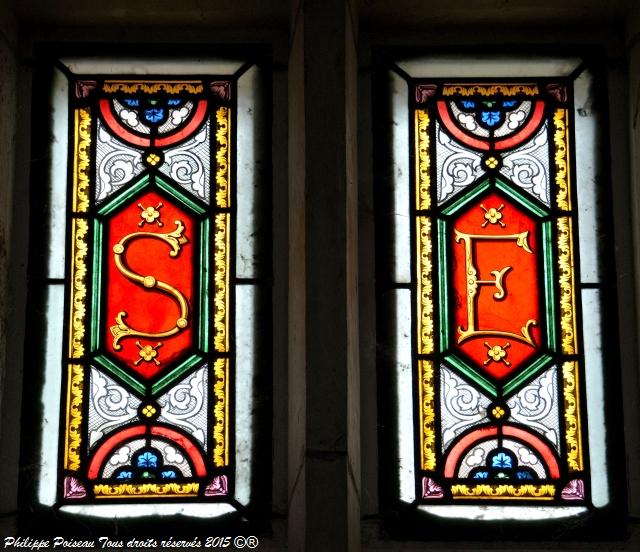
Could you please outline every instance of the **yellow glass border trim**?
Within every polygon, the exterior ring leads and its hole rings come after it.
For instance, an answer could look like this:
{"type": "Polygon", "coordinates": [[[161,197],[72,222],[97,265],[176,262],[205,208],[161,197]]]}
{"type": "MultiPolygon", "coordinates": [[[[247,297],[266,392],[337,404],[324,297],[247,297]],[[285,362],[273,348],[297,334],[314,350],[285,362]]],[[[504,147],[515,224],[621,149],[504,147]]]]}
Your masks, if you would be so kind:
{"type": "Polygon", "coordinates": [[[563,354],[578,354],[577,336],[575,286],[572,221],[569,217],[562,216],[557,219],[558,236],[557,240],[560,296],[560,305],[562,349],[563,354]]]}
{"type": "Polygon", "coordinates": [[[436,467],[435,440],[435,427],[434,423],[435,417],[434,366],[432,361],[424,360],[418,360],[419,376],[420,433],[421,451],[421,466],[423,470],[433,471],[436,467]]]}
{"type": "Polygon", "coordinates": [[[116,485],[104,484],[98,484],[94,485],[93,489],[96,499],[125,498],[154,498],[159,496],[180,498],[189,497],[194,497],[198,495],[199,487],[199,482],[193,482],[191,483],[174,483],[158,484],[154,483],[132,484],[125,483],[116,485]]]}
{"type": "Polygon", "coordinates": [[[89,198],[88,194],[89,186],[89,169],[90,165],[89,154],[89,150],[91,142],[91,126],[92,122],[90,109],[76,109],[74,115],[74,157],[73,178],[72,211],[75,213],[84,213],[88,212],[89,206],[89,198]]]}
{"type": "Polygon", "coordinates": [[[163,80],[159,81],[153,80],[133,80],[124,79],[120,80],[105,80],[103,86],[104,93],[116,93],[118,92],[131,93],[141,92],[146,93],[155,93],[162,92],[170,94],[177,94],[181,92],[198,93],[202,93],[204,89],[202,81],[198,80],[187,81],[181,80],[163,80]]]}
{"type": "Polygon", "coordinates": [[[417,270],[417,320],[418,354],[431,354],[434,350],[434,327],[433,316],[434,312],[432,278],[432,253],[431,230],[431,220],[427,217],[417,217],[416,222],[417,239],[416,241],[418,265],[417,270]]]}
{"type": "Polygon", "coordinates": [[[557,192],[556,199],[558,208],[565,211],[571,211],[571,196],[569,188],[570,178],[570,166],[568,161],[569,143],[569,119],[568,110],[564,109],[557,109],[554,113],[553,122],[555,129],[553,140],[554,139],[555,152],[554,157],[556,172],[555,180],[557,187],[557,192]]]}
{"type": "Polygon", "coordinates": [[[477,95],[484,96],[491,96],[495,95],[512,96],[520,94],[531,96],[535,96],[539,94],[539,89],[537,85],[529,83],[513,84],[458,84],[452,83],[443,86],[443,96],[452,96],[456,95],[469,96],[477,95]]]}
{"type": "Polygon", "coordinates": [[[583,471],[583,456],[581,427],[579,387],[579,364],[575,361],[568,361],[563,363],[562,371],[564,398],[565,439],[567,450],[567,465],[570,472],[583,471]]]}
{"type": "Polygon", "coordinates": [[[227,352],[229,348],[229,282],[230,260],[230,214],[226,213],[215,214],[215,263],[214,284],[215,288],[214,305],[214,347],[217,352],[227,352]]]}
{"type": "Polygon", "coordinates": [[[451,491],[453,499],[506,499],[511,500],[515,499],[530,500],[554,500],[556,489],[554,485],[499,485],[481,484],[470,486],[460,484],[451,486],[451,491]]]}
{"type": "Polygon", "coordinates": [[[229,142],[231,127],[231,115],[229,107],[219,107],[216,112],[216,190],[215,194],[216,198],[216,205],[221,208],[226,208],[230,207],[230,176],[231,162],[230,158],[231,150],[229,142]]]}
{"type": "Polygon", "coordinates": [[[71,225],[71,238],[72,250],[70,268],[71,296],[69,302],[70,319],[69,334],[69,358],[78,359],[84,357],[84,346],[86,303],[87,294],[86,285],[87,268],[86,261],[88,250],[87,238],[88,230],[88,221],[84,219],[74,218],[71,225]]]}
{"type": "Polygon", "coordinates": [[[213,454],[213,460],[216,467],[223,467],[228,465],[228,422],[229,418],[228,411],[229,407],[228,392],[228,371],[229,363],[228,359],[217,359],[214,364],[214,372],[215,382],[213,388],[215,399],[213,437],[214,441],[213,454]]]}
{"type": "Polygon", "coordinates": [[[415,129],[416,165],[415,169],[416,173],[416,205],[417,209],[425,210],[430,208],[430,164],[431,162],[429,152],[429,129],[430,119],[427,111],[419,109],[415,111],[415,129]]]}
{"type": "Polygon", "coordinates": [[[67,392],[66,402],[67,406],[65,430],[64,465],[65,470],[78,471],[81,466],[81,460],[79,452],[81,447],[81,434],[83,391],[84,369],[82,365],[76,364],[68,364],[67,392]]]}

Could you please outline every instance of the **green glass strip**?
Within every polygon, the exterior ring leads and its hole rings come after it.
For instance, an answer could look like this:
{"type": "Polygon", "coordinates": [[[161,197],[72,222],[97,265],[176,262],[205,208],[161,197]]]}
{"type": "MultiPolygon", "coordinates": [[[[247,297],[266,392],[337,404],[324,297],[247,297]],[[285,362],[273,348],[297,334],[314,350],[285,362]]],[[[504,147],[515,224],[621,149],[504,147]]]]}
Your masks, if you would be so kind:
{"type": "Polygon", "coordinates": [[[205,213],[206,209],[195,202],[187,195],[183,193],[169,183],[157,176],[155,178],[156,185],[170,195],[175,199],[199,215],[205,213]]]}
{"type": "Polygon", "coordinates": [[[95,362],[108,371],[121,381],[127,384],[142,395],[145,393],[145,386],[106,357],[102,355],[100,355],[95,358],[95,362]]]}
{"type": "Polygon", "coordinates": [[[438,269],[439,281],[440,325],[440,351],[443,352],[449,348],[449,321],[448,298],[447,273],[448,272],[447,257],[446,224],[445,220],[438,220],[438,257],[439,265],[438,269]]]}
{"type": "Polygon", "coordinates": [[[91,327],[90,342],[90,347],[92,352],[98,349],[100,345],[100,331],[102,283],[103,231],[103,226],[97,219],[94,224],[94,239],[93,262],[92,287],[91,327]]]}
{"type": "Polygon", "coordinates": [[[133,196],[150,184],[150,175],[145,175],[124,193],[112,201],[105,204],[102,208],[98,210],[98,215],[108,215],[125,203],[133,196]]]}
{"type": "Polygon", "coordinates": [[[490,185],[490,181],[485,181],[485,182],[472,189],[470,192],[463,195],[453,203],[446,208],[442,211],[444,214],[449,215],[454,213],[464,206],[469,202],[484,192],[490,185]]]}
{"type": "Polygon", "coordinates": [[[548,213],[530,200],[527,196],[522,194],[507,183],[497,178],[496,179],[496,187],[503,192],[534,214],[540,217],[546,216],[548,213]]]}
{"type": "Polygon", "coordinates": [[[510,381],[504,386],[503,391],[504,397],[505,399],[526,380],[543,369],[552,362],[552,357],[548,355],[544,355],[510,381]]]}
{"type": "Polygon", "coordinates": [[[553,254],[552,231],[552,225],[550,220],[542,224],[544,277],[545,294],[546,316],[548,343],[549,349],[555,352],[557,347],[557,340],[555,320],[556,320],[556,303],[554,299],[553,272],[553,254]]]}
{"type": "Polygon", "coordinates": [[[210,221],[207,219],[201,223],[201,234],[200,239],[201,243],[200,254],[200,271],[199,269],[200,281],[199,289],[200,297],[199,343],[201,348],[205,353],[209,352],[209,298],[210,266],[210,256],[209,237],[210,221]]]}
{"type": "Polygon", "coordinates": [[[151,390],[154,396],[162,391],[188,370],[197,364],[203,361],[202,357],[198,355],[193,355],[186,359],[183,363],[179,365],[162,378],[153,384],[151,390]]]}
{"type": "Polygon", "coordinates": [[[497,389],[495,385],[457,357],[452,355],[449,355],[444,358],[448,363],[484,389],[487,393],[494,397],[497,397],[497,389]]]}

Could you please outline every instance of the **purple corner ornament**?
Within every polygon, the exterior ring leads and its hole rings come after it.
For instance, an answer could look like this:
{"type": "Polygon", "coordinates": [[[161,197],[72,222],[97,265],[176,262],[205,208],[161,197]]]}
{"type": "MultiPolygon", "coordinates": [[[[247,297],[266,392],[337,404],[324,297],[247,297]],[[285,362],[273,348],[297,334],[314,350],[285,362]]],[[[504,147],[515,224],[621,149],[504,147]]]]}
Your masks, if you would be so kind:
{"type": "Polygon", "coordinates": [[[80,80],[76,82],[76,97],[80,99],[81,98],[86,98],[96,89],[97,85],[97,81],[87,80],[80,80]]]}
{"type": "Polygon", "coordinates": [[[569,482],[564,488],[561,493],[561,497],[565,500],[583,500],[585,496],[584,489],[584,482],[579,479],[574,479],[569,482]]]}
{"type": "Polygon", "coordinates": [[[215,476],[210,484],[206,488],[204,492],[205,496],[227,496],[227,475],[222,475],[220,476],[215,476]]]}
{"type": "Polygon", "coordinates": [[[211,91],[215,94],[219,96],[223,100],[229,100],[231,96],[230,85],[229,81],[215,81],[210,84],[211,91]]]}
{"type": "Polygon", "coordinates": [[[439,485],[432,479],[427,477],[423,477],[422,482],[422,499],[438,499],[444,497],[444,493],[443,488],[439,485]]]}
{"type": "Polygon", "coordinates": [[[417,103],[420,104],[426,103],[427,100],[435,95],[437,91],[437,86],[435,85],[425,84],[427,85],[417,85],[415,90],[416,100],[417,103]]]}
{"type": "Polygon", "coordinates": [[[64,481],[64,499],[81,499],[87,497],[87,492],[83,484],[80,480],[75,477],[71,476],[67,476],[64,481]]]}

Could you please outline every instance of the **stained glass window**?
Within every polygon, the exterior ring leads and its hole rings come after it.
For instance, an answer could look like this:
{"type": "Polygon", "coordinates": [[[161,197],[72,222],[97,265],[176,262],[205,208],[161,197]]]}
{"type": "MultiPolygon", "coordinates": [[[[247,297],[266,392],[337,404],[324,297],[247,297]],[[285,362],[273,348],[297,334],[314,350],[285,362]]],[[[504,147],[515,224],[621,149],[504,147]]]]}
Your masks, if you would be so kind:
{"type": "Polygon", "coordinates": [[[379,312],[389,324],[379,325],[390,360],[382,362],[395,386],[398,499],[431,514],[456,517],[542,519],[579,514],[610,503],[603,398],[605,296],[607,292],[602,242],[608,238],[601,219],[607,203],[601,190],[598,114],[594,107],[594,74],[579,60],[544,60],[537,64],[496,60],[470,65],[457,77],[455,63],[400,64],[386,74],[391,120],[389,187],[382,186],[377,198],[384,221],[377,239],[391,253],[378,266],[379,312]]]}
{"type": "Polygon", "coordinates": [[[49,223],[50,245],[47,294],[48,315],[44,429],[41,447],[40,502],[83,514],[117,516],[180,512],[187,515],[208,516],[232,512],[251,503],[254,472],[254,381],[259,362],[256,349],[263,343],[255,330],[261,297],[263,269],[258,233],[264,192],[258,165],[263,162],[258,67],[240,62],[148,62],[64,60],[54,77],[51,215],[49,223]],[[117,510],[95,507],[118,503],[117,510]],[[147,75],[157,68],[164,76],[147,75]]]}

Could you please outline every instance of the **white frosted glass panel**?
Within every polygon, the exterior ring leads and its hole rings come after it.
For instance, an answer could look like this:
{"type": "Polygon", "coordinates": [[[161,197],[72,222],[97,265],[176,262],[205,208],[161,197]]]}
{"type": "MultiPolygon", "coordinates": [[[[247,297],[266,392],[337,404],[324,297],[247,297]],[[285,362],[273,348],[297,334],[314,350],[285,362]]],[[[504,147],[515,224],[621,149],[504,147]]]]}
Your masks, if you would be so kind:
{"type": "Polygon", "coordinates": [[[601,123],[599,115],[593,108],[593,79],[591,74],[585,70],[574,84],[576,167],[576,176],[579,214],[580,258],[581,281],[591,283],[600,282],[600,273],[598,259],[599,250],[598,243],[599,228],[597,213],[597,183],[600,167],[597,139],[597,128],[601,123]]]}
{"type": "Polygon", "coordinates": [[[567,76],[578,66],[581,60],[577,58],[552,58],[531,56],[503,57],[475,56],[471,55],[457,56],[453,55],[404,60],[397,63],[399,67],[415,78],[441,78],[508,77],[567,76]]]}
{"type": "Polygon", "coordinates": [[[252,285],[241,285],[236,287],[236,365],[235,394],[236,456],[236,499],[241,503],[246,505],[250,499],[251,461],[253,453],[253,429],[254,423],[253,416],[254,380],[256,357],[255,345],[256,337],[255,333],[256,313],[256,288],[252,285]]]}
{"type": "Polygon", "coordinates": [[[212,58],[179,58],[163,59],[138,57],[132,58],[79,58],[69,57],[61,60],[63,64],[67,66],[71,72],[78,74],[113,74],[118,75],[125,74],[148,75],[223,75],[235,73],[243,64],[242,60],[227,60],[212,58]]]}
{"type": "Polygon", "coordinates": [[[252,278],[257,276],[256,240],[257,230],[256,213],[257,209],[256,200],[265,162],[261,157],[263,146],[261,135],[259,131],[260,121],[263,112],[260,100],[258,68],[253,67],[238,80],[237,126],[238,124],[236,153],[237,165],[237,216],[236,275],[241,278],[252,278]]]}
{"type": "Polygon", "coordinates": [[[609,484],[607,474],[604,403],[604,384],[602,354],[601,315],[601,291],[593,289],[582,290],[583,328],[586,382],[586,394],[588,423],[589,450],[591,470],[592,498],[594,506],[603,507],[609,503],[609,484]]]}
{"type": "Polygon", "coordinates": [[[419,510],[441,517],[453,518],[484,521],[495,520],[537,520],[566,518],[575,516],[586,513],[588,510],[584,507],[564,507],[546,506],[542,508],[536,506],[530,507],[506,506],[467,506],[457,505],[453,506],[442,505],[438,506],[418,506],[419,510]]]}
{"type": "Polygon", "coordinates": [[[397,387],[396,392],[398,409],[399,473],[400,499],[405,502],[411,502],[415,500],[415,487],[413,422],[412,379],[411,350],[411,296],[409,290],[394,290],[395,300],[395,325],[396,375],[397,387]]]}
{"type": "Polygon", "coordinates": [[[64,309],[64,285],[51,285],[47,289],[45,307],[47,325],[45,341],[44,370],[44,382],[41,398],[43,409],[43,414],[41,422],[41,448],[40,455],[38,497],[41,504],[50,505],[55,504],[56,494],[57,468],[59,425],[59,412],[61,385],[61,373],[62,367],[60,359],[62,348],[64,309]]]}
{"type": "Polygon", "coordinates": [[[66,200],[68,141],[68,83],[66,77],[59,71],[55,70],[53,77],[52,102],[52,130],[53,134],[50,147],[50,178],[51,188],[50,195],[49,236],[48,266],[47,277],[52,278],[63,278],[65,262],[65,240],[66,200]]]}
{"type": "Polygon", "coordinates": [[[408,100],[408,86],[405,80],[394,73],[390,73],[391,79],[392,107],[391,137],[392,141],[392,170],[393,198],[394,257],[393,276],[395,282],[402,283],[411,283],[410,242],[409,194],[411,187],[409,165],[409,125],[407,104],[408,100]]]}
{"type": "MultiPolygon", "coordinates": [[[[64,506],[60,508],[61,512],[104,518],[117,519],[135,517],[159,515],[178,515],[203,518],[211,518],[235,512],[236,510],[233,506],[226,504],[187,504],[181,503],[159,504],[139,504],[98,505],[84,506],[64,506]]],[[[193,540],[185,539],[174,537],[174,540],[193,540]]],[[[159,537],[158,541],[167,539],[159,537]]]]}

